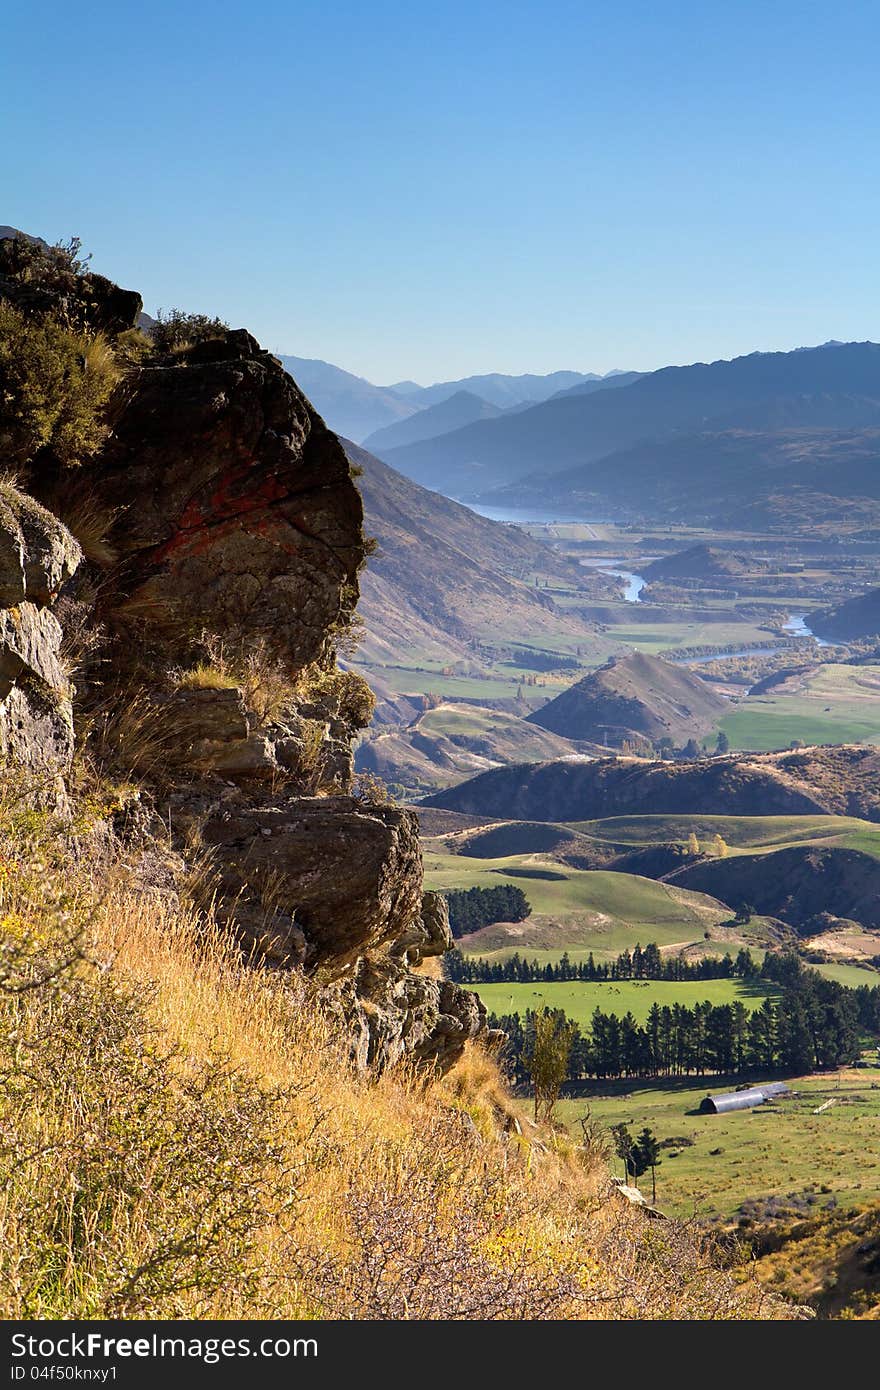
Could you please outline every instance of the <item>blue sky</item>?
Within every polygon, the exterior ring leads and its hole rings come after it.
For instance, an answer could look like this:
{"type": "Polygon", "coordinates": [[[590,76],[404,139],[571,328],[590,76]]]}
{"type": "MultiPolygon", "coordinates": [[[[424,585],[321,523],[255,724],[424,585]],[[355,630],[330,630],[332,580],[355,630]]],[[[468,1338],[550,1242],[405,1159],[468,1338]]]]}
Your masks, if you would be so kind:
{"type": "Polygon", "coordinates": [[[0,58],[0,219],[53,240],[76,233],[93,253],[95,267],[143,293],[147,309],[177,306],[214,313],[250,329],[272,350],[325,358],[380,383],[408,376],[424,382],[482,371],[645,368],[836,339],[880,338],[879,7],[874,0],[842,0],[833,6],[808,0],[650,0],[443,1],[335,0],[152,0],[145,4],[45,2],[5,13],[0,58]]]}

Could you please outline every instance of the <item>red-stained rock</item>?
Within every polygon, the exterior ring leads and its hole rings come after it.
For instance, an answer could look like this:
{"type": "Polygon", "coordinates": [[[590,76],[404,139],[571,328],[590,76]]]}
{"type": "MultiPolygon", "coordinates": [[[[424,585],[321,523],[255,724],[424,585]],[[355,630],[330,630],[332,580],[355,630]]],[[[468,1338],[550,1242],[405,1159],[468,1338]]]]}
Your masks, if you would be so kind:
{"type": "Polygon", "coordinates": [[[118,514],[109,539],[123,559],[116,592],[108,597],[104,615],[112,625],[178,651],[182,640],[209,631],[232,643],[262,642],[293,668],[303,667],[329,650],[334,632],[349,619],[357,598],[357,572],[364,559],[361,502],[343,449],[280,366],[249,334],[240,331],[139,371],[119,395],[113,434],[95,470],[94,484],[104,507],[118,514]]]}

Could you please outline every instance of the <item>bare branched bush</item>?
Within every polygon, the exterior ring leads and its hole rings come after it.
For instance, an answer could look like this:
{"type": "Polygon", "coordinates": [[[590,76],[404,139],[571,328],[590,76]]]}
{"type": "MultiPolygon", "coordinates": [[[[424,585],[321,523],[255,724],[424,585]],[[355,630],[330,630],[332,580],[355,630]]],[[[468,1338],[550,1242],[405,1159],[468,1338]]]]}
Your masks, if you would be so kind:
{"type": "Polygon", "coordinates": [[[354,1173],[343,1203],[349,1238],[342,1253],[301,1255],[301,1277],[320,1317],[379,1320],[440,1319],[543,1319],[567,1315],[580,1297],[576,1254],[555,1262],[523,1236],[521,1198],[509,1190],[498,1189],[492,1169],[481,1164],[479,1149],[459,1123],[443,1115],[404,1155],[368,1156],[354,1173]]]}
{"type": "Polygon", "coordinates": [[[368,771],[361,771],[355,775],[351,793],[354,799],[368,805],[397,805],[396,801],[389,787],[378,776],[368,771]]]}

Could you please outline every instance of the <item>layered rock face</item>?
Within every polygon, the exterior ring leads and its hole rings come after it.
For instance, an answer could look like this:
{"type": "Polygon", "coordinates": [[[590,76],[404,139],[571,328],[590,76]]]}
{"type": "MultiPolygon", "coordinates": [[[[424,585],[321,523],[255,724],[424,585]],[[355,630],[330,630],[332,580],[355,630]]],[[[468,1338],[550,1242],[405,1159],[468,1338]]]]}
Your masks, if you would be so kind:
{"type": "MultiPolygon", "coordinates": [[[[71,692],[58,661],[63,629],[49,608],[59,592],[98,647],[79,664],[77,704],[106,730],[101,752],[112,774],[137,777],[153,815],[152,830],[138,822],[144,861],[150,861],[150,834],[170,836],[183,879],[195,854],[207,864],[207,893],[255,962],[310,973],[361,1066],[381,1066],[406,1055],[447,1067],[486,1026],[485,1010],[475,995],[413,968],[452,945],[443,902],[423,893],[417,822],[412,812],[352,795],[352,740],[366,718],[363,696],[335,666],[336,639],[351,624],[365,552],[362,504],[343,449],[278,363],[245,331],[227,331],[165,355],[152,352],[126,370],[110,406],[111,433],[74,479],[46,452],[32,462],[27,487],[41,502],[17,493],[0,498],[0,734],[4,754],[31,769],[64,773],[74,752],[71,692]],[[88,514],[87,556],[54,513],[66,516],[74,533],[88,514]]],[[[111,336],[133,326],[141,300],[95,276],[54,292],[58,313],[111,336]]],[[[34,286],[7,296],[24,312],[44,312],[53,295],[34,286]]]]}

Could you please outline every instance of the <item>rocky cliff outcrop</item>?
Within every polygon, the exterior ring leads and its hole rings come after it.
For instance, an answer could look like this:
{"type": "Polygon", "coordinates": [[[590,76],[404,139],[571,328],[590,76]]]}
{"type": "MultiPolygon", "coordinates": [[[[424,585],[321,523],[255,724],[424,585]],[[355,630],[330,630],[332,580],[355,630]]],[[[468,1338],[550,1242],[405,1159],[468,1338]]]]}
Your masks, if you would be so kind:
{"type": "MultiPolygon", "coordinates": [[[[124,365],[107,413],[108,435],[87,465],[72,471],[46,447],[30,459],[24,494],[7,488],[0,497],[0,740],[5,757],[44,775],[65,773],[74,754],[74,716],[79,714],[86,755],[110,777],[138,780],[138,814],[119,817],[116,832],[149,866],[152,840],[165,841],[178,885],[200,874],[205,894],[257,964],[309,973],[360,1065],[379,1066],[407,1054],[446,1067],[486,1025],[486,1011],[474,994],[415,970],[424,956],[440,954],[451,944],[444,904],[423,892],[417,820],[411,811],[353,794],[352,742],[373,704],[361,680],[336,669],[336,640],[351,626],[365,554],[362,505],[345,452],[277,361],[247,333],[210,325],[209,333],[162,354],[143,341],[121,356],[124,365]],[[65,626],[76,653],[75,697],[58,659],[65,626]]],[[[6,246],[0,267],[0,292],[25,316],[49,313],[128,344],[141,306],[139,296],[54,261],[45,283],[16,279],[17,252],[6,246]]]]}

